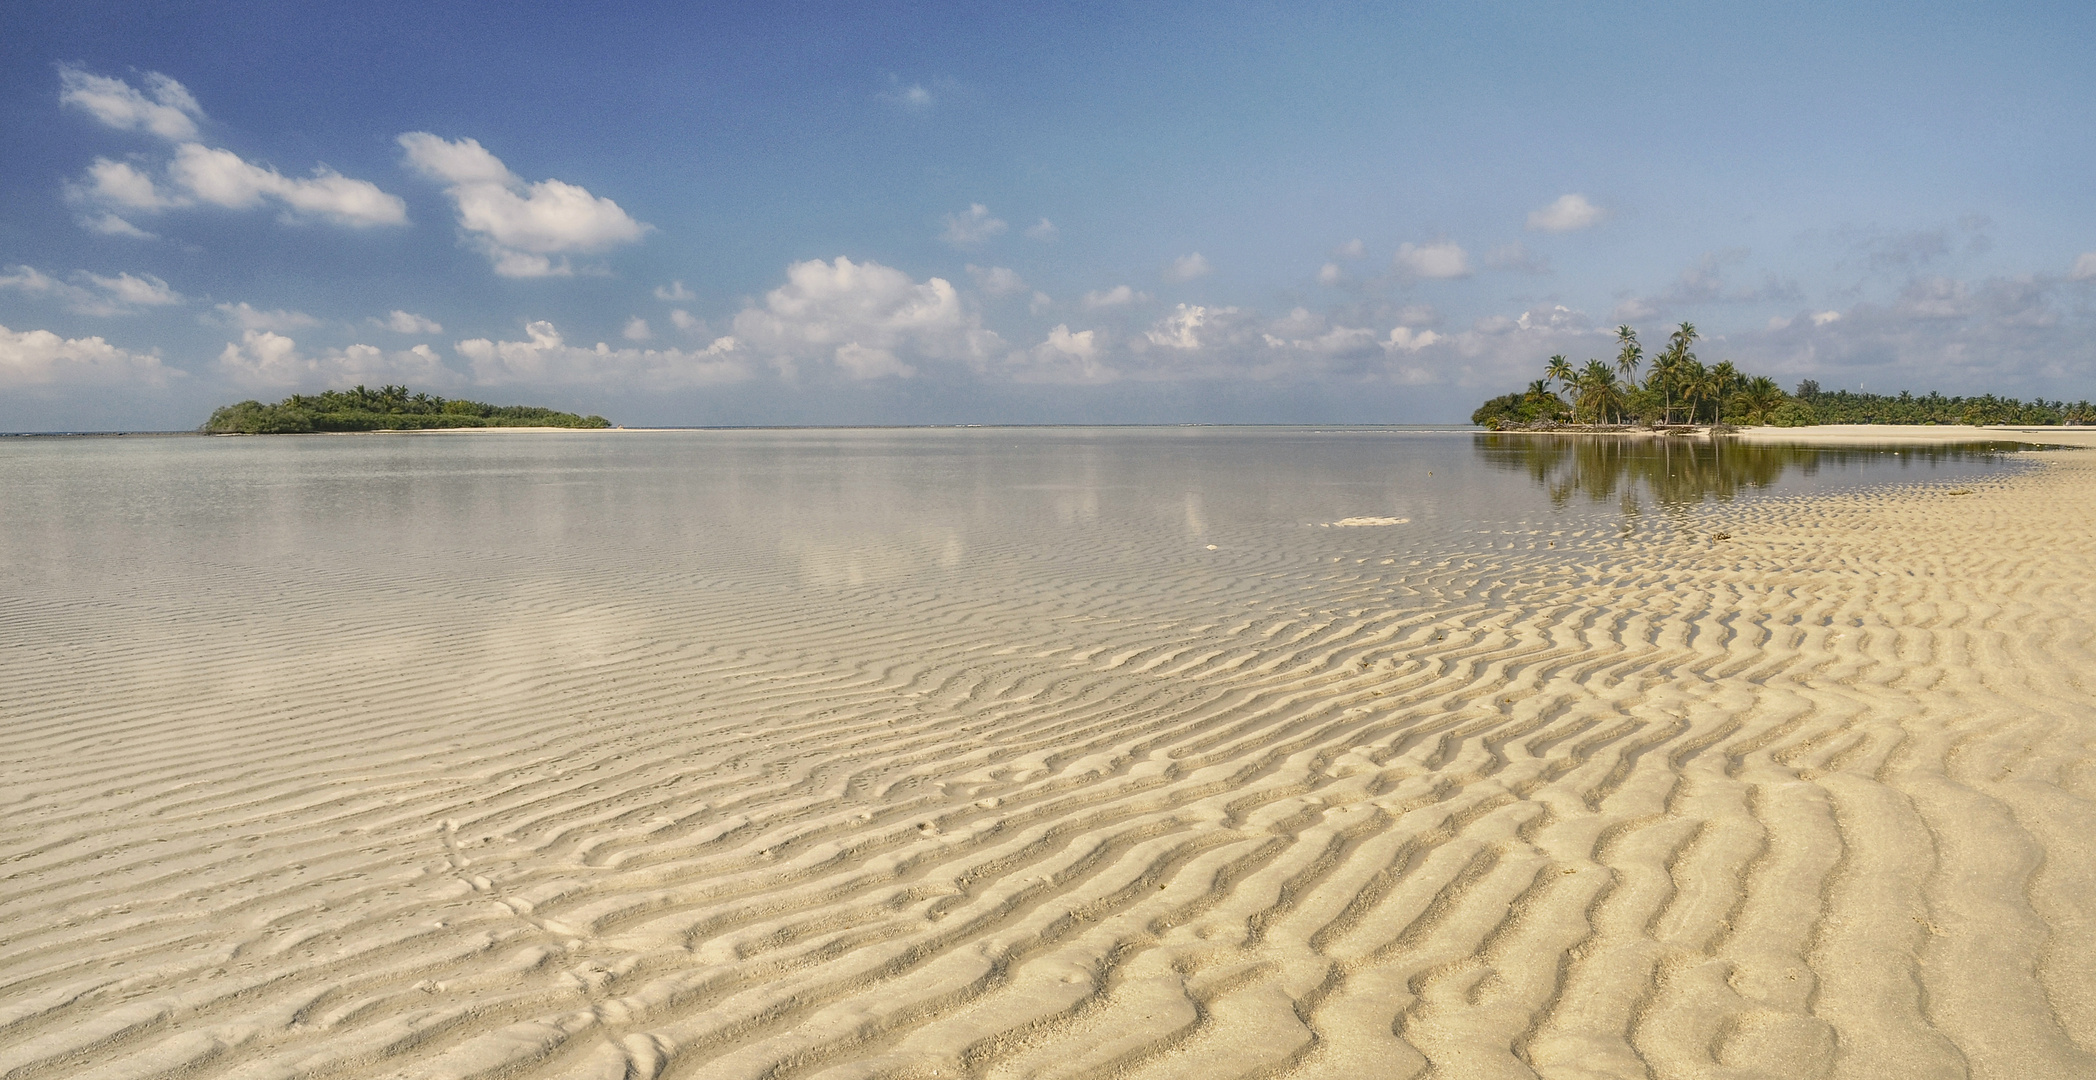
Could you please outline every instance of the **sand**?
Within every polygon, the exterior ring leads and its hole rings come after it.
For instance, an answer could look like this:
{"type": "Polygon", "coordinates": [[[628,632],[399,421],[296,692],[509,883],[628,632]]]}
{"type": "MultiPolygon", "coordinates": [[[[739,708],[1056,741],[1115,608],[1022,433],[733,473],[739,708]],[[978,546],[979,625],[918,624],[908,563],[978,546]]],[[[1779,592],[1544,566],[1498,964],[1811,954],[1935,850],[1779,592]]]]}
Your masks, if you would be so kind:
{"type": "Polygon", "coordinates": [[[2033,445],[2096,447],[2096,428],[2078,426],[1869,425],[1853,424],[1845,425],[1820,425],[1796,428],[1745,427],[1732,436],[1747,442],[1827,446],[2015,442],[2033,445]]]}
{"type": "MultiPolygon", "coordinates": [[[[1658,528],[1507,535],[1434,565],[1214,550],[1199,611],[1140,581],[1102,578],[1086,590],[920,588],[890,574],[877,554],[821,562],[840,587],[797,591],[695,572],[629,589],[612,570],[549,582],[521,570],[484,589],[407,559],[375,578],[315,562],[272,577],[233,569],[210,597],[138,592],[74,604],[58,586],[0,599],[0,1077],[1343,1077],[2096,1077],[2096,529],[2096,453],[2064,450],[2012,475],[1845,494],[1765,497],[1687,511],[1658,528]]],[[[1365,543],[1405,528],[1338,521],[1303,534],[1365,543]]]]}

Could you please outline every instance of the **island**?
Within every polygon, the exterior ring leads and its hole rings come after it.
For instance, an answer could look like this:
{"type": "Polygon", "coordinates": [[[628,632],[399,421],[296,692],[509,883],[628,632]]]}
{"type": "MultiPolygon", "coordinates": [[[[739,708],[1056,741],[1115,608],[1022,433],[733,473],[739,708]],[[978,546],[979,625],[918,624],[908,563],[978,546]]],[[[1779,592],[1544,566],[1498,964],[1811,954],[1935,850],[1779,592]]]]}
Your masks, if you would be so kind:
{"type": "Polygon", "coordinates": [[[1692,350],[1699,336],[1693,324],[1684,322],[1670,335],[1666,347],[1649,361],[1631,326],[1617,327],[1618,354],[1613,361],[1591,359],[1576,369],[1562,354],[1548,358],[1544,376],[1521,391],[1492,398],[1473,412],[1472,423],[1498,431],[1604,431],[1735,424],[1789,427],[1847,424],[2050,426],[2096,424],[2096,407],[2089,402],[2030,401],[1987,395],[1971,397],[1903,392],[1895,395],[1823,390],[1815,380],[1804,380],[1787,394],[1770,377],[1744,374],[1728,361],[1705,367],[1692,350]]]}
{"type": "Polygon", "coordinates": [[[359,385],[347,391],[330,390],[316,395],[295,394],[274,405],[248,400],[216,409],[200,430],[208,434],[274,434],[517,427],[599,429],[611,427],[605,418],[595,415],[579,415],[536,406],[510,405],[500,406],[409,391],[408,387],[387,385],[374,390],[359,385]]]}

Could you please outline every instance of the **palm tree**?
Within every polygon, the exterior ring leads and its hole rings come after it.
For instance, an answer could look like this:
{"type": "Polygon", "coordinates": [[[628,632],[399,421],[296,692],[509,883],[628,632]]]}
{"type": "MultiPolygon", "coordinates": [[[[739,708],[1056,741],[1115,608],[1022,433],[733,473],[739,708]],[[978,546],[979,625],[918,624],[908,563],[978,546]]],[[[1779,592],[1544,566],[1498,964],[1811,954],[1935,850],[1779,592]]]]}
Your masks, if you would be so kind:
{"type": "Polygon", "coordinates": [[[1558,382],[1561,386],[1570,391],[1575,380],[1574,371],[1563,354],[1558,354],[1551,357],[1546,369],[1547,378],[1558,382]]]}
{"type": "Polygon", "coordinates": [[[1738,382],[1738,372],[1734,365],[1728,360],[1722,361],[1713,368],[1708,375],[1709,391],[1714,404],[1713,424],[1722,424],[1722,407],[1725,395],[1731,392],[1738,382]]]}
{"type": "Polygon", "coordinates": [[[1616,371],[1626,384],[1634,385],[1636,376],[1643,359],[1642,350],[1633,328],[1625,324],[1619,325],[1617,333],[1620,349],[1616,362],[1616,371]]]}
{"type": "Polygon", "coordinates": [[[1668,346],[1655,361],[1653,375],[1665,395],[1667,423],[1672,423],[1673,398],[1677,388],[1685,391],[1693,384],[1690,375],[1690,365],[1696,365],[1695,372],[1698,376],[1701,370],[1689,348],[1698,335],[1692,323],[1684,321],[1670,336],[1668,346]]]}
{"type": "Polygon", "coordinates": [[[1621,404],[1621,395],[1616,383],[1614,373],[1604,361],[1590,359],[1579,372],[1577,405],[1591,417],[1602,418],[1621,404]]]}
{"type": "Polygon", "coordinates": [[[1783,395],[1777,383],[1768,376],[1758,376],[1746,381],[1740,393],[1750,416],[1754,417],[1757,422],[1766,422],[1767,415],[1781,400],[1783,395]]]}

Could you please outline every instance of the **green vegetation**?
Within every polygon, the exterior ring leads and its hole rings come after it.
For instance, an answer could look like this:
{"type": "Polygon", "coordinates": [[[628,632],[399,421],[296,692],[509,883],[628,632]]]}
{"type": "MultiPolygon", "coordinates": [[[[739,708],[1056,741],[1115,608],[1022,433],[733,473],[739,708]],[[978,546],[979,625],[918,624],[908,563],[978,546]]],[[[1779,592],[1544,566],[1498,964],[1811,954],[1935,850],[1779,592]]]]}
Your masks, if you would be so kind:
{"type": "Polygon", "coordinates": [[[1643,383],[1636,378],[1647,359],[1632,327],[1618,326],[1618,354],[1613,363],[1592,358],[1576,370],[1563,355],[1550,357],[1543,377],[1523,391],[1491,398],[1472,414],[1472,423],[1495,430],[1570,424],[1601,425],[1742,424],[1788,426],[1848,423],[1906,424],[2041,425],[2096,423],[2096,409],[2088,402],[2025,402],[1988,395],[1972,398],[1903,394],[1895,396],[1823,391],[1810,379],[1786,395],[1772,378],[1742,374],[1728,361],[1705,367],[1692,350],[1698,335],[1692,323],[1683,323],[1670,335],[1665,349],[1652,358],[1643,383]]]}
{"type": "Polygon", "coordinates": [[[497,406],[412,392],[402,386],[385,386],[373,391],[360,385],[349,391],[329,391],[316,395],[294,395],[275,405],[250,400],[216,409],[201,430],[214,434],[261,434],[497,427],[605,428],[611,425],[603,417],[578,415],[532,406],[497,406]]]}

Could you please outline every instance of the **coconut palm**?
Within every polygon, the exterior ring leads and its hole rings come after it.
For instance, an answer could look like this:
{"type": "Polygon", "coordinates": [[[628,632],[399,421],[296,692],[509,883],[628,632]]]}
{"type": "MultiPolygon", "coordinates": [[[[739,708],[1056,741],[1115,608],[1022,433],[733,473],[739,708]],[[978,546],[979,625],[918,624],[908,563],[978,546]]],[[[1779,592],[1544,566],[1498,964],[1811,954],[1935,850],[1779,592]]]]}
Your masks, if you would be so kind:
{"type": "Polygon", "coordinates": [[[1725,396],[1733,391],[1739,380],[1738,371],[1729,360],[1718,363],[1707,375],[1708,389],[1714,408],[1713,420],[1715,424],[1722,424],[1722,408],[1725,396]]]}
{"type": "Polygon", "coordinates": [[[1662,391],[1666,405],[1667,422],[1672,423],[1673,400],[1678,392],[1686,394],[1694,379],[1701,376],[1701,367],[1691,350],[1691,345],[1698,336],[1693,324],[1685,321],[1670,335],[1668,346],[1654,362],[1653,377],[1662,391]]]}
{"type": "Polygon", "coordinates": [[[1621,407],[1622,396],[1613,371],[1604,361],[1590,359],[1578,373],[1576,407],[1597,422],[1621,407]]]}
{"type": "Polygon", "coordinates": [[[1637,340],[1635,330],[1625,323],[1618,327],[1619,354],[1616,360],[1616,371],[1626,384],[1634,385],[1637,372],[1643,361],[1642,347],[1637,340]]]}
{"type": "Polygon", "coordinates": [[[1574,371],[1563,354],[1558,354],[1550,357],[1546,370],[1546,377],[1551,380],[1555,380],[1558,384],[1569,392],[1572,388],[1575,381],[1574,371]]]}
{"type": "Polygon", "coordinates": [[[1765,376],[1757,376],[1746,381],[1739,393],[1748,413],[1757,422],[1766,422],[1767,414],[1781,402],[1783,394],[1775,380],[1765,376]]]}

